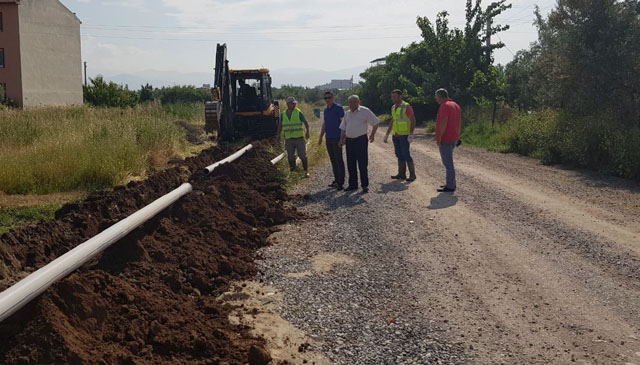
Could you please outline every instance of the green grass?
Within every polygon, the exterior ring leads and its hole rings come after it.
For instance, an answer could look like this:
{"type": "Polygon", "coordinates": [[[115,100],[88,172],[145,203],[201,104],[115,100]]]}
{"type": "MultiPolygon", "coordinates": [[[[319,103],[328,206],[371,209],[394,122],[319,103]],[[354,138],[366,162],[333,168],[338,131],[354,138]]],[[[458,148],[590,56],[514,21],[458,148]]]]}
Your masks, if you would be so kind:
{"type": "Polygon", "coordinates": [[[9,230],[19,228],[23,226],[43,220],[50,220],[54,219],[55,212],[62,206],[58,204],[52,204],[50,205],[46,205],[34,207],[4,208],[0,208],[0,235],[9,231],[9,230]]]}
{"type": "Polygon", "coordinates": [[[430,134],[434,134],[436,131],[436,122],[434,121],[429,121],[425,123],[426,131],[426,133],[430,134]]]}
{"type": "Polygon", "coordinates": [[[23,194],[32,193],[41,194],[79,190],[106,189],[125,182],[130,178],[143,176],[151,169],[164,165],[170,157],[181,154],[188,149],[184,130],[176,124],[176,120],[198,123],[204,118],[202,105],[186,105],[164,106],[152,104],[134,108],[54,107],[22,110],[14,109],[0,109],[0,191],[12,194],[23,194]]]}
{"type": "Polygon", "coordinates": [[[506,153],[506,152],[510,152],[510,145],[505,142],[502,130],[498,128],[492,128],[489,123],[476,122],[465,127],[461,134],[461,138],[464,143],[473,146],[482,147],[494,151],[506,153]]]}
{"type": "MultiPolygon", "coordinates": [[[[305,180],[304,173],[300,163],[296,172],[290,172],[286,156],[283,160],[278,163],[278,167],[281,172],[281,176],[277,177],[282,184],[285,190],[290,191],[295,186],[305,180]]],[[[319,132],[311,132],[310,144],[307,147],[307,153],[310,173],[313,179],[313,168],[319,164],[328,157],[325,145],[318,145],[319,132]]]]}

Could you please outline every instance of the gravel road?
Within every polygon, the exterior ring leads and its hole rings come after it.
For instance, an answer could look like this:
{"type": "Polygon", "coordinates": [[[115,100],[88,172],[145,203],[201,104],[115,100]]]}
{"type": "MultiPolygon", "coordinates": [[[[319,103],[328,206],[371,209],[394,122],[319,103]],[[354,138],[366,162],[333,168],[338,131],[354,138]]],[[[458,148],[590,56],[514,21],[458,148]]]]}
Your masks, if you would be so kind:
{"type": "Polygon", "coordinates": [[[313,338],[327,358],[338,364],[412,364],[445,363],[564,364],[573,362],[585,364],[640,364],[640,185],[628,181],[540,165],[537,161],[512,155],[502,155],[466,146],[456,151],[459,190],[455,195],[435,193],[445,176],[434,141],[428,136],[418,136],[412,147],[419,179],[411,184],[390,181],[396,167],[392,145],[382,143],[382,133],[370,149],[371,193],[367,195],[338,193],[325,187],[332,180],[328,164],[314,169],[311,180],[294,191],[307,196],[298,207],[306,218],[287,225],[271,238],[274,244],[262,250],[261,279],[282,292],[284,299],[277,308],[280,315],[313,338]]]}

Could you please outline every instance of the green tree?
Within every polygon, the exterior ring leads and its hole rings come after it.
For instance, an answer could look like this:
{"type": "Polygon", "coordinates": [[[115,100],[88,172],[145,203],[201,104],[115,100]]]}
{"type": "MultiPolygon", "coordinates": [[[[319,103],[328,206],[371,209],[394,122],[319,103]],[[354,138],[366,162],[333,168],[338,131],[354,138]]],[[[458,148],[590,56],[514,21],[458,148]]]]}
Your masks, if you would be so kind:
{"type": "Polygon", "coordinates": [[[468,90],[469,94],[474,96],[474,98],[477,104],[491,104],[493,108],[492,119],[492,127],[495,123],[498,102],[504,102],[507,85],[505,79],[504,68],[500,66],[490,66],[486,72],[476,71],[472,82],[468,90]]]}
{"type": "Polygon", "coordinates": [[[535,76],[538,74],[537,69],[540,65],[539,60],[539,53],[536,46],[529,50],[522,50],[517,53],[514,58],[505,68],[506,89],[505,91],[506,101],[510,104],[516,107],[521,111],[528,111],[536,109],[540,105],[538,93],[544,90],[540,85],[540,80],[535,76]]]}
{"type": "Polygon", "coordinates": [[[106,82],[101,75],[91,80],[90,85],[84,87],[84,98],[86,102],[95,106],[108,107],[132,107],[137,105],[139,101],[139,95],[134,91],[129,90],[126,86],[119,85],[113,82],[106,82]]]}
{"type": "Polygon", "coordinates": [[[466,0],[466,25],[464,29],[450,28],[447,12],[441,12],[433,23],[426,17],[418,17],[416,22],[421,31],[423,41],[415,42],[397,52],[387,56],[385,65],[375,66],[366,70],[361,76],[364,80],[361,86],[364,102],[377,112],[386,111],[390,103],[390,91],[397,88],[405,91],[405,99],[413,105],[419,115],[434,114],[437,107],[433,96],[436,89],[443,87],[447,88],[452,96],[462,105],[474,105],[477,96],[472,93],[471,86],[475,79],[483,78],[489,80],[493,77],[493,52],[505,45],[500,42],[487,45],[487,37],[508,29],[506,25],[493,24],[496,17],[511,7],[505,0],[495,2],[483,9],[481,0],[466,0]],[[490,24],[488,33],[486,25],[490,24]]]}
{"type": "Polygon", "coordinates": [[[141,87],[139,94],[140,96],[140,102],[144,103],[145,102],[149,102],[153,100],[153,93],[154,89],[153,86],[147,83],[141,87]]]}
{"type": "Polygon", "coordinates": [[[550,97],[545,100],[548,105],[562,108],[576,115],[592,115],[607,109],[619,123],[640,125],[640,2],[635,0],[559,0],[557,6],[545,20],[537,10],[537,23],[539,31],[540,64],[546,66],[537,68],[550,97]]]}

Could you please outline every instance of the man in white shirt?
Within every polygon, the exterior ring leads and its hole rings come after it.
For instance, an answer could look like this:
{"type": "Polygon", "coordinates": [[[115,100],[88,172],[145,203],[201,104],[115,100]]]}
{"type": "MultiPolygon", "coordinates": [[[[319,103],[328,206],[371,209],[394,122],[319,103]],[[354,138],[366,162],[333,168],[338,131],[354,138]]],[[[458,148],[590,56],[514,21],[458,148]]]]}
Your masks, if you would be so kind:
{"type": "Polygon", "coordinates": [[[364,193],[369,193],[368,164],[368,143],[373,143],[380,122],[376,115],[369,109],[360,105],[360,98],[356,95],[349,96],[349,109],[345,114],[344,118],[340,126],[341,132],[341,145],[346,146],[347,164],[349,175],[349,187],[344,191],[354,191],[358,189],[358,169],[360,173],[360,181],[364,193]],[[369,125],[373,127],[371,135],[367,136],[369,125]]]}

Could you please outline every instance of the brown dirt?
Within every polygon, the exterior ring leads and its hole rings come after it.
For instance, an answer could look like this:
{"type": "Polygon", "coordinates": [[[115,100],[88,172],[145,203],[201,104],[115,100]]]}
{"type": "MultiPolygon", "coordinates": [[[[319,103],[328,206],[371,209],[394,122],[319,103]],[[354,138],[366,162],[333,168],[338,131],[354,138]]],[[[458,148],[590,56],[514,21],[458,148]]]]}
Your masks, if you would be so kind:
{"type": "Polygon", "coordinates": [[[194,185],[194,191],[109,249],[98,258],[55,285],[39,298],[0,326],[0,363],[51,363],[152,364],[163,363],[242,364],[247,362],[250,346],[262,347],[264,341],[251,335],[246,326],[229,324],[228,316],[233,308],[215,298],[228,289],[230,281],[246,279],[256,273],[253,263],[256,249],[266,245],[266,237],[294,214],[285,207],[286,194],[272,178],[279,172],[266,160],[267,145],[257,145],[258,152],[251,152],[235,163],[223,166],[207,177],[201,176],[200,169],[231,152],[218,148],[210,149],[174,168],[154,175],[147,180],[110,191],[91,194],[84,202],[64,206],[57,214],[57,220],[9,233],[0,237],[0,259],[5,265],[0,275],[2,289],[39,267],[188,180],[194,185]]]}

